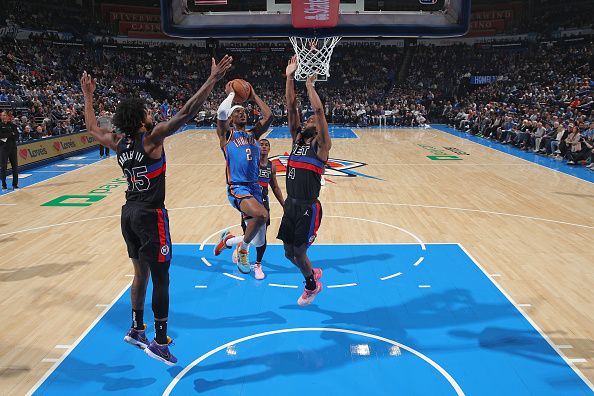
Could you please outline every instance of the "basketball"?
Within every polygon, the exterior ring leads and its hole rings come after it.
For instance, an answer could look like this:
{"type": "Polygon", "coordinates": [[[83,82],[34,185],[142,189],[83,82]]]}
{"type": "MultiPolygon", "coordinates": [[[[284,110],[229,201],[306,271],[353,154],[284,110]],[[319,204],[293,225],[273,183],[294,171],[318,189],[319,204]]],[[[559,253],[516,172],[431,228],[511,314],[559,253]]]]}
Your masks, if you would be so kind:
{"type": "Polygon", "coordinates": [[[252,88],[250,83],[242,79],[235,79],[231,81],[231,86],[235,93],[235,97],[234,101],[237,103],[242,103],[246,101],[250,96],[252,88]]]}

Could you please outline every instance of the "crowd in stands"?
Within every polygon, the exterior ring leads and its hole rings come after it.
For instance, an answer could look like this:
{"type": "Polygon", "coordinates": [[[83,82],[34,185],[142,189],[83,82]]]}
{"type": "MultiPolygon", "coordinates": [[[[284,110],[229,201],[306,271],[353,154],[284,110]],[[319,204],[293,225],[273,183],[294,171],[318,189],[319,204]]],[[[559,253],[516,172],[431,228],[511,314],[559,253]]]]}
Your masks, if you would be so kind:
{"type": "MultiPolygon", "coordinates": [[[[508,145],[513,145],[523,150],[550,156],[574,166],[589,161],[588,168],[593,169],[594,151],[594,118],[592,112],[594,92],[594,82],[592,78],[593,51],[594,47],[591,42],[580,46],[550,45],[539,45],[527,51],[516,53],[503,52],[500,57],[491,55],[484,63],[485,69],[467,70],[479,75],[507,76],[494,83],[474,87],[468,86],[465,94],[456,101],[446,101],[443,106],[442,115],[445,122],[463,131],[508,145]]],[[[469,53],[466,58],[471,65],[476,57],[469,53]]]]}
{"type": "MultiPolygon", "coordinates": [[[[564,158],[570,163],[579,163],[591,156],[593,85],[591,78],[593,47],[590,37],[580,42],[560,43],[523,43],[519,47],[419,46],[413,48],[339,45],[333,55],[330,80],[318,85],[329,122],[362,127],[376,125],[419,126],[429,122],[444,121],[464,131],[529,150],[564,158]],[[469,76],[499,76],[497,83],[471,86],[469,76]],[[412,51],[412,64],[399,82],[400,67],[407,51],[412,51]],[[574,132],[577,127],[579,140],[574,132]]],[[[169,117],[192,95],[209,73],[212,49],[168,45],[134,48],[90,43],[61,42],[46,35],[18,41],[6,38],[0,40],[0,108],[12,110],[22,141],[74,132],[83,128],[82,99],[78,79],[85,69],[98,79],[98,111],[113,112],[121,97],[135,95],[144,98],[152,107],[156,121],[169,117]]],[[[258,93],[272,107],[276,126],[286,123],[283,71],[292,51],[238,51],[231,48],[217,48],[217,56],[230,51],[234,57],[234,67],[226,78],[243,78],[251,82],[258,93]]],[[[221,86],[210,97],[196,119],[198,125],[213,125],[217,107],[225,95],[221,86]]],[[[255,122],[259,116],[258,109],[248,104],[249,122],[255,122]]],[[[308,104],[303,86],[298,85],[301,103],[308,104]]]]}

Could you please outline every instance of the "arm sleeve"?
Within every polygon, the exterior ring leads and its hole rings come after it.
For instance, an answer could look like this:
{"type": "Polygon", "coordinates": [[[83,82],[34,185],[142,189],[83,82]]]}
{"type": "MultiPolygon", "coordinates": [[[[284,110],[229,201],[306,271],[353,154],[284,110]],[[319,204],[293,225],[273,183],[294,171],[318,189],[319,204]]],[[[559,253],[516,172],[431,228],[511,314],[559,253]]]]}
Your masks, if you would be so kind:
{"type": "Polygon", "coordinates": [[[228,96],[220,105],[218,109],[217,114],[218,119],[222,121],[226,121],[228,119],[229,113],[230,110],[232,106],[235,93],[231,92],[228,96]]]}

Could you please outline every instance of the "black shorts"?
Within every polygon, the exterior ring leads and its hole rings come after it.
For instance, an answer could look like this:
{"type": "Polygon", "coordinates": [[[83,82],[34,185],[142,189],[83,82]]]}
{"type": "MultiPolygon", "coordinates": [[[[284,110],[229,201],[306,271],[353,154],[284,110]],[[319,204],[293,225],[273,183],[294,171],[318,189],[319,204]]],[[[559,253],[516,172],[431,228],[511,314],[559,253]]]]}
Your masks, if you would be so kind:
{"type": "Polygon", "coordinates": [[[306,243],[308,247],[315,241],[322,218],[322,208],[321,203],[317,199],[310,201],[301,201],[290,198],[286,198],[284,206],[284,212],[278,234],[277,238],[281,240],[286,244],[290,244],[299,247],[306,243]]]}
{"type": "Polygon", "coordinates": [[[127,204],[122,207],[121,218],[121,228],[123,236],[127,246],[128,253],[130,258],[139,260],[145,262],[166,262],[171,260],[172,250],[169,228],[169,220],[167,210],[163,208],[156,209],[148,208],[131,204],[127,204]]]}
{"type": "MultiPolygon", "coordinates": [[[[262,203],[263,205],[267,211],[269,216],[266,225],[267,227],[270,226],[270,209],[269,204],[268,197],[263,195],[263,199],[262,203]]],[[[244,232],[245,232],[247,226],[245,222],[245,221],[247,217],[242,213],[241,214],[241,226],[244,232]]]]}

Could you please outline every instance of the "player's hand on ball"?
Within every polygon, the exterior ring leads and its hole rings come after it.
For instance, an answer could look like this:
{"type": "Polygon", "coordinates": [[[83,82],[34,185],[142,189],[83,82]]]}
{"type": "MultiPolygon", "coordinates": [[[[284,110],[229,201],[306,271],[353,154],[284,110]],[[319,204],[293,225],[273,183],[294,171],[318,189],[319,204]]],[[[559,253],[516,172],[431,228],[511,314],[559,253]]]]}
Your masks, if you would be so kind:
{"type": "Polygon", "coordinates": [[[228,96],[231,92],[234,92],[232,85],[232,81],[229,81],[225,86],[225,92],[228,96]]]}
{"type": "Polygon", "coordinates": [[[92,96],[96,88],[96,79],[92,79],[90,75],[85,71],[84,71],[80,80],[81,86],[82,91],[85,96],[92,96]]]}
{"type": "Polygon", "coordinates": [[[211,74],[210,75],[211,77],[216,79],[217,81],[221,79],[232,66],[232,62],[233,58],[229,55],[225,55],[218,64],[216,62],[214,58],[212,58],[211,74]]]}

